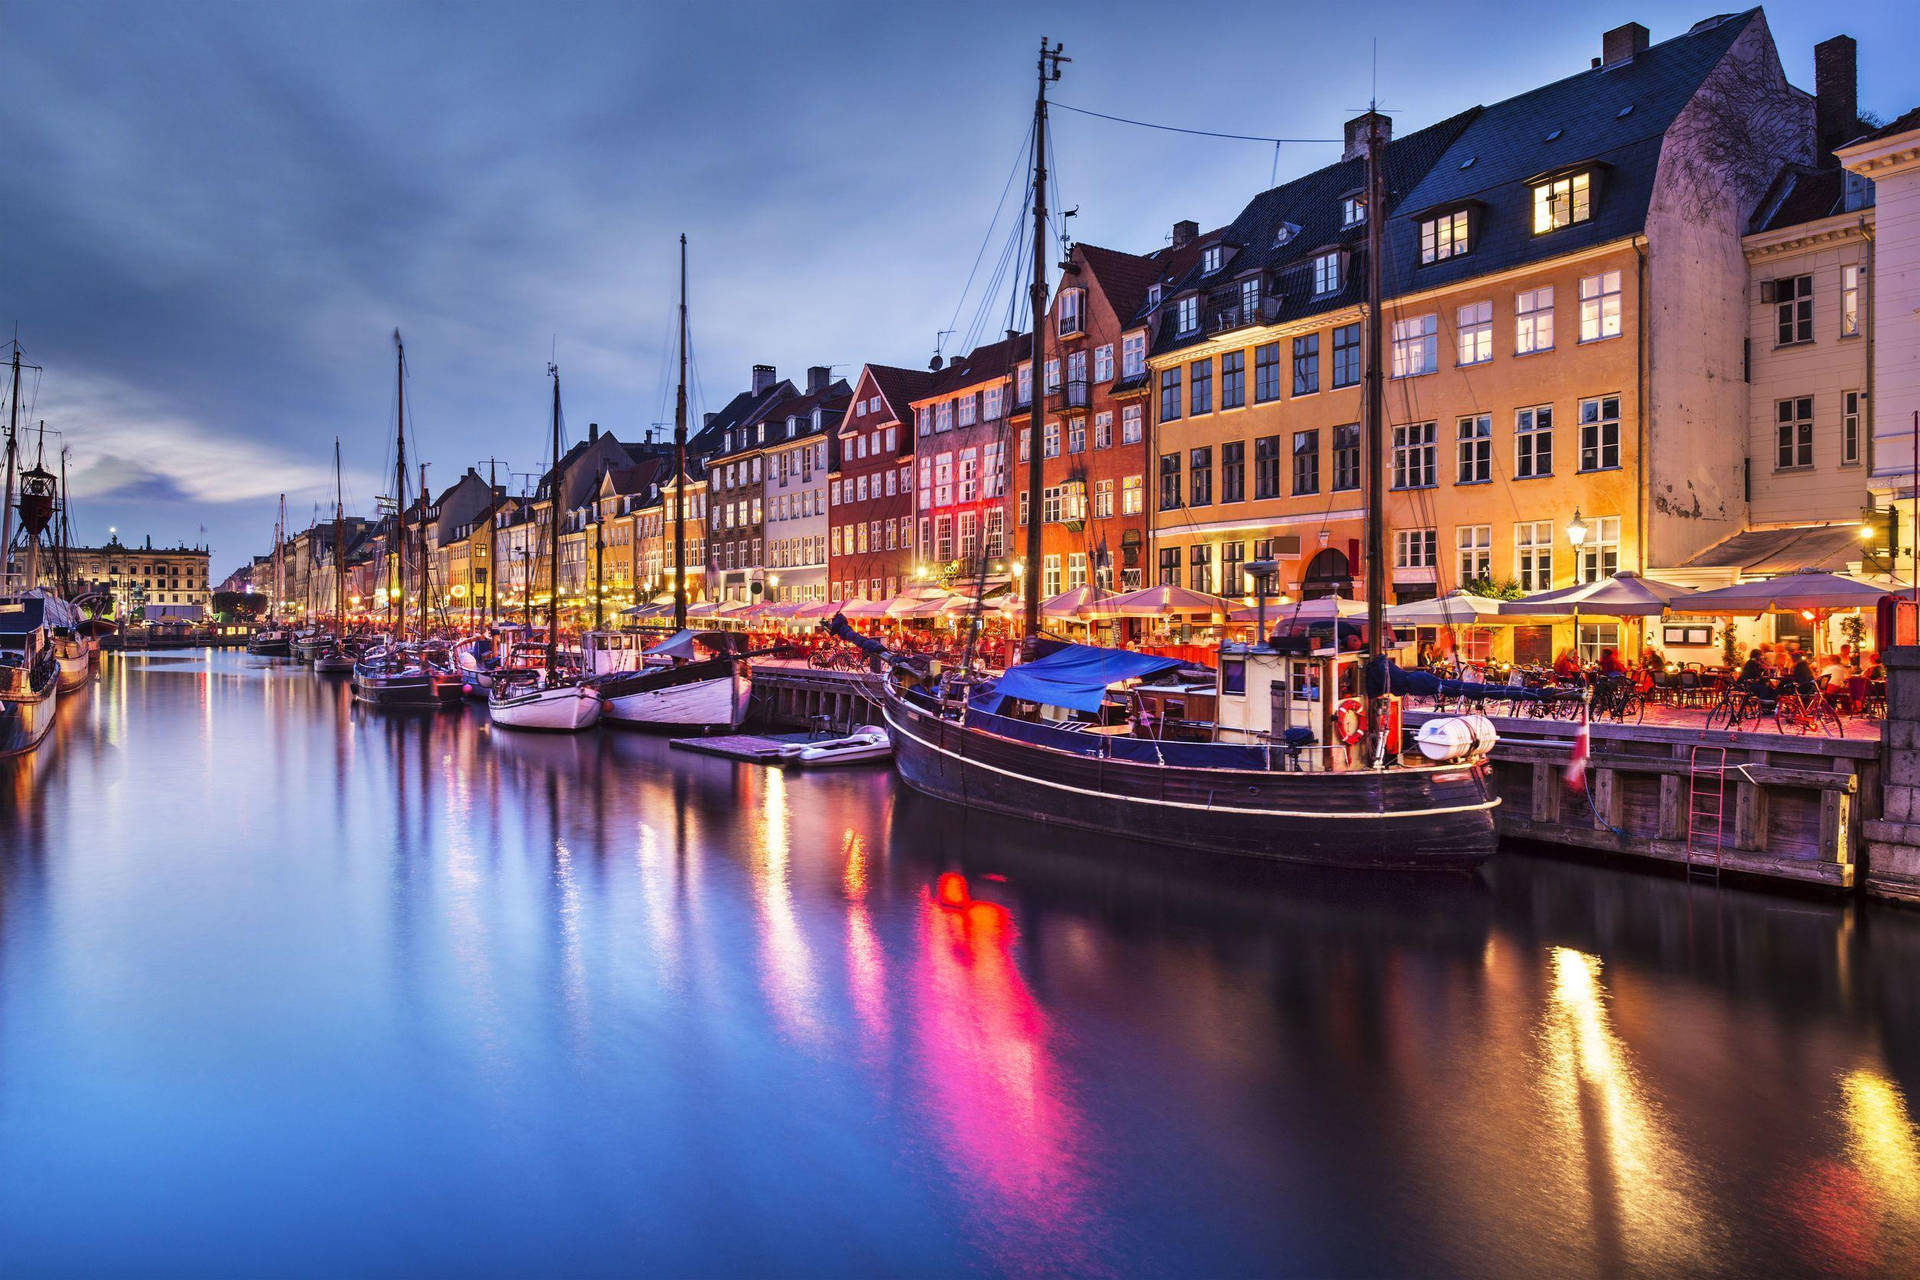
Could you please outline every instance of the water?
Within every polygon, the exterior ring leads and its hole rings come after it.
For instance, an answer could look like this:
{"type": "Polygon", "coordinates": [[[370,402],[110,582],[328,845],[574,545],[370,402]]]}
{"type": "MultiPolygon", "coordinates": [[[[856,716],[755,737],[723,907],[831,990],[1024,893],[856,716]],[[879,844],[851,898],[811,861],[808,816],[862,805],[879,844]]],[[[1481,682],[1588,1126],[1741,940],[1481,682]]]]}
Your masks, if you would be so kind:
{"type": "Polygon", "coordinates": [[[233,654],[129,656],[65,710],[51,751],[0,771],[0,1252],[8,1274],[925,1274],[1888,1274],[1920,1261],[1920,914],[1856,909],[1509,855],[1472,880],[1326,879],[1090,842],[974,817],[904,794],[883,769],[793,775],[691,755],[644,736],[517,737],[485,728],[483,711],[399,718],[353,707],[344,684],[233,654]],[[937,906],[936,879],[964,872],[973,904],[937,906]]]}

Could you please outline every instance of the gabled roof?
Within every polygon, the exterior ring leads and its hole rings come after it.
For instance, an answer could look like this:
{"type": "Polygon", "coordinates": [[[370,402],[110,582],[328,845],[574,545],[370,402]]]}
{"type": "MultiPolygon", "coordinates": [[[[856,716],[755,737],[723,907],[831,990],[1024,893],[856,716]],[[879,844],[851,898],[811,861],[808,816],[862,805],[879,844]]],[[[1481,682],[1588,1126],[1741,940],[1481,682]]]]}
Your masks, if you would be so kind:
{"type": "Polygon", "coordinates": [[[1846,146],[1882,140],[1920,129],[1920,107],[1916,107],[1887,124],[1852,140],[1846,146]]]}
{"type": "Polygon", "coordinates": [[[1003,378],[1011,378],[1022,361],[1031,358],[1032,333],[1014,335],[977,347],[964,356],[957,357],[939,370],[931,373],[926,390],[913,398],[916,403],[954,393],[965,387],[1003,378]]]}
{"type": "Polygon", "coordinates": [[[1844,210],[1845,174],[1843,170],[1794,164],[1785,166],[1766,195],[1756,207],[1748,228],[1749,234],[1780,229],[1824,218],[1844,210]]]}
{"type": "Polygon", "coordinates": [[[928,371],[873,364],[868,364],[865,369],[886,401],[889,410],[897,421],[907,422],[912,416],[911,409],[913,402],[930,394],[933,375],[928,371]]]}
{"type": "Polygon", "coordinates": [[[689,452],[706,455],[716,452],[727,430],[758,421],[771,405],[785,396],[798,394],[791,380],[781,379],[756,396],[751,390],[739,393],[708,422],[689,433],[689,452]]]}
{"type": "Polygon", "coordinates": [[[610,468],[603,474],[598,493],[607,496],[629,496],[645,492],[656,479],[670,468],[670,460],[659,457],[648,457],[630,466],[610,468]]]}
{"type": "Polygon", "coordinates": [[[845,379],[838,379],[819,392],[809,393],[774,403],[765,415],[771,427],[780,428],[788,418],[797,416],[803,421],[794,437],[786,437],[783,431],[775,430],[764,446],[770,448],[836,432],[852,402],[852,388],[845,379]],[[816,431],[812,419],[815,408],[823,409],[821,424],[816,431]]]}

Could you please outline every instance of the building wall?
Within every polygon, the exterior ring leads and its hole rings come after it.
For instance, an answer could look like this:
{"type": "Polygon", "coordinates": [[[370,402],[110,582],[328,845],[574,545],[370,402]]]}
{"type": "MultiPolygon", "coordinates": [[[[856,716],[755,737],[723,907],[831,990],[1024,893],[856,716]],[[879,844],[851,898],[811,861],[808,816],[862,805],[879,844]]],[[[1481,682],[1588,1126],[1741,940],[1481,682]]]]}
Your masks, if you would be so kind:
{"type": "Polygon", "coordinates": [[[828,565],[830,442],[825,433],[768,451],[765,483],[765,562],[769,575],[767,598],[775,600],[825,600],[828,565]]]}
{"type": "Polygon", "coordinates": [[[1873,342],[1871,375],[1875,406],[1871,485],[1878,501],[1902,498],[1902,547],[1913,548],[1915,531],[1904,500],[1912,494],[1915,450],[1914,414],[1920,410],[1920,128],[1841,149],[1842,164],[1875,183],[1874,279],[1872,292],[1873,342]]]}
{"type": "Polygon", "coordinates": [[[888,402],[870,371],[864,370],[855,385],[854,399],[839,427],[837,465],[828,477],[829,509],[828,526],[828,599],[887,597],[911,580],[915,561],[913,473],[915,442],[909,406],[900,406],[900,415],[888,402]],[[879,531],[879,547],[873,546],[876,525],[879,531]],[[865,530],[864,542],[856,531],[865,530]]]}
{"type": "MultiPolygon", "coordinates": [[[[111,595],[113,617],[128,617],[143,605],[199,606],[204,610],[211,608],[210,550],[193,548],[129,548],[115,541],[99,548],[72,548],[68,550],[69,576],[75,584],[99,584],[111,595]]],[[[54,588],[54,567],[48,555],[41,555],[40,585],[54,588]]]]}
{"type": "Polygon", "coordinates": [[[969,579],[978,569],[977,557],[989,551],[993,560],[1022,555],[1025,541],[1015,521],[1014,476],[1023,487],[1025,470],[1009,457],[1025,420],[1020,414],[1008,415],[1013,393],[1010,369],[973,381],[949,386],[939,394],[913,403],[917,577],[941,581],[969,579]],[[974,424],[958,426],[961,402],[970,398],[980,407],[974,424]],[[1000,414],[989,416],[984,394],[991,386],[1001,389],[1000,414]],[[966,552],[963,531],[967,520],[973,523],[973,551],[966,552]],[[989,533],[996,522],[1005,535],[990,544],[989,533]],[[973,469],[970,481],[965,474],[970,461],[973,469]],[[943,405],[951,418],[942,418],[943,405]]]}
{"type": "Polygon", "coordinates": [[[1748,291],[1749,369],[1748,453],[1752,483],[1750,516],[1754,524],[1854,520],[1870,502],[1867,460],[1872,421],[1868,390],[1871,209],[1746,238],[1751,286],[1748,291]],[[1813,339],[1809,342],[1779,345],[1778,304],[1765,300],[1762,285],[1804,276],[1812,280],[1813,339]],[[1812,400],[1812,463],[1803,464],[1798,430],[1790,433],[1788,461],[1783,462],[1779,405],[1789,401],[1797,418],[1801,399],[1812,400]],[[1841,329],[1842,268],[1858,271],[1860,311],[1856,334],[1847,337],[1841,329]],[[1851,458],[1847,454],[1844,418],[1850,402],[1856,415],[1851,458]]]}
{"type": "Polygon", "coordinates": [[[753,571],[761,564],[762,540],[764,535],[763,492],[764,455],[757,449],[747,453],[732,454],[711,463],[710,478],[713,500],[707,525],[712,540],[707,562],[717,600],[746,600],[753,571]]]}

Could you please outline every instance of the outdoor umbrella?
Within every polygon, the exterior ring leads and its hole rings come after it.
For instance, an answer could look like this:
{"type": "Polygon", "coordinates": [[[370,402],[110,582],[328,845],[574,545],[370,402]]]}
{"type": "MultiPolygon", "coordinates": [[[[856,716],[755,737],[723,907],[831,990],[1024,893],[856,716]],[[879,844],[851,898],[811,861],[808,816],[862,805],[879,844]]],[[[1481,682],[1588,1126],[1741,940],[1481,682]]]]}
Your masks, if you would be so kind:
{"type": "Polygon", "coordinates": [[[1873,608],[1890,589],[1841,575],[1810,569],[1802,569],[1790,574],[1694,593],[1671,606],[1677,612],[1731,616],[1873,608]]]}
{"type": "Polygon", "coordinates": [[[1561,616],[1658,617],[1670,608],[1681,608],[1676,602],[1698,597],[1687,588],[1622,571],[1611,577],[1501,603],[1501,615],[1561,616]]]}
{"type": "Polygon", "coordinates": [[[1442,597],[1390,606],[1385,609],[1386,622],[1396,626],[1454,627],[1503,621],[1502,601],[1457,589],[1442,597]]]}
{"type": "Polygon", "coordinates": [[[897,601],[906,597],[894,597],[886,600],[850,600],[841,602],[840,612],[849,618],[875,619],[887,616],[890,606],[897,601]]]}
{"type": "Polygon", "coordinates": [[[1047,599],[1041,605],[1041,614],[1048,618],[1083,620],[1100,599],[1099,590],[1090,584],[1084,584],[1047,599]]]}
{"type": "Polygon", "coordinates": [[[1232,603],[1223,598],[1173,585],[1161,585],[1103,599],[1090,608],[1096,616],[1117,617],[1152,618],[1177,615],[1209,615],[1223,618],[1232,612],[1232,603]]]}
{"type": "MultiPolygon", "coordinates": [[[[1330,596],[1289,603],[1269,603],[1266,612],[1267,619],[1279,626],[1297,622],[1324,623],[1339,619],[1364,618],[1369,609],[1365,602],[1330,596]]],[[[1230,620],[1237,622],[1257,621],[1258,610],[1256,606],[1244,606],[1234,610],[1230,620]]]]}

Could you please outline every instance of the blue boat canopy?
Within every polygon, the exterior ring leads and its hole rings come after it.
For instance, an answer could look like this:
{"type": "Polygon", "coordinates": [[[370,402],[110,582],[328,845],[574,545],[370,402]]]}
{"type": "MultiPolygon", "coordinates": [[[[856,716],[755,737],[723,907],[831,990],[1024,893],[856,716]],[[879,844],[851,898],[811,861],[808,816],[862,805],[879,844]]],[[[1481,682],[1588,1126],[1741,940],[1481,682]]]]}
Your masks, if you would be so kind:
{"type": "Polygon", "coordinates": [[[1181,660],[1124,650],[1082,645],[1065,645],[1036,660],[1016,666],[972,696],[971,705],[983,711],[997,712],[1008,698],[1092,713],[1100,709],[1107,686],[1117,681],[1142,677],[1181,667],[1181,660]]]}

